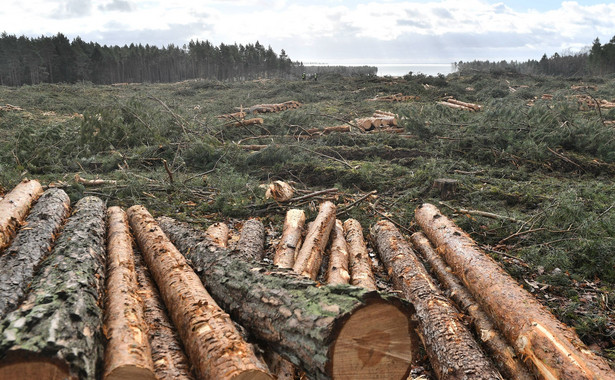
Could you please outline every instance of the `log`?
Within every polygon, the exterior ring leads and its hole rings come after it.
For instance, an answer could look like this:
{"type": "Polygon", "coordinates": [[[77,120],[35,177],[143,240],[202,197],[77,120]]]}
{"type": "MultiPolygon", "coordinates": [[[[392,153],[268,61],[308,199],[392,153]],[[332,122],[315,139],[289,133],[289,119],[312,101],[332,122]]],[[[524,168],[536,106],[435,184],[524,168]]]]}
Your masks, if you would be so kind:
{"type": "Polygon", "coordinates": [[[269,145],[264,145],[253,144],[249,145],[238,145],[240,148],[245,150],[252,151],[259,151],[267,148],[268,146],[269,145]]]}
{"type": "Polygon", "coordinates": [[[50,252],[54,241],[64,221],[68,216],[70,205],[70,199],[64,191],[59,189],[48,189],[40,198],[25,221],[25,226],[19,231],[11,245],[0,258],[0,319],[9,312],[15,309],[23,298],[39,264],[50,252]]]}
{"type": "Polygon", "coordinates": [[[348,284],[350,281],[350,276],[348,268],[349,264],[349,256],[347,244],[344,235],[344,230],[342,222],[339,220],[335,220],[335,224],[330,235],[329,262],[327,274],[327,284],[331,285],[348,284]]]}
{"type": "Polygon", "coordinates": [[[232,127],[236,127],[254,125],[258,125],[263,124],[264,120],[265,119],[259,118],[252,118],[250,119],[241,120],[234,122],[230,123],[228,126],[232,127]]]}
{"type": "Polygon", "coordinates": [[[107,238],[108,245],[107,252],[107,286],[105,308],[104,331],[106,338],[104,379],[155,379],[150,345],[147,336],[147,326],[144,319],[142,301],[138,293],[138,287],[133,256],[132,241],[130,234],[126,213],[119,207],[115,206],[107,210],[108,233],[107,238]]]}
{"type": "Polygon", "coordinates": [[[591,352],[582,342],[573,330],[556,319],[538,300],[525,290],[491,258],[481,251],[475,242],[451,220],[440,213],[436,207],[430,204],[423,204],[415,210],[416,221],[446,261],[498,327],[508,341],[533,369],[538,378],[551,379],[615,379],[615,374],[604,359],[591,352]]]}
{"type": "Polygon", "coordinates": [[[194,380],[190,364],[181,344],[180,338],[167,313],[163,302],[140,253],[135,253],[134,258],[136,275],[139,286],[138,291],[144,305],[144,319],[148,327],[147,335],[150,346],[155,375],[157,379],[194,380]]]}
{"type": "Polygon", "coordinates": [[[448,291],[449,296],[461,310],[469,315],[476,334],[485,349],[493,359],[500,372],[508,379],[515,380],[532,380],[534,377],[516,354],[514,350],[506,341],[500,332],[494,325],[491,320],[477,303],[474,298],[455,275],[451,273],[445,262],[434,250],[426,236],[421,232],[416,232],[411,237],[411,242],[428,264],[438,280],[448,291]]]}
{"type": "Polygon", "coordinates": [[[19,184],[0,201],[0,252],[2,252],[8,245],[28,213],[33,202],[35,202],[43,192],[42,187],[38,181],[34,180],[24,180],[19,184]]]}
{"type": "Polygon", "coordinates": [[[279,181],[274,181],[268,185],[265,196],[265,199],[273,198],[276,202],[284,202],[289,201],[293,197],[295,190],[291,185],[286,182],[277,180],[279,181]]]}
{"type": "Polygon", "coordinates": [[[440,101],[436,103],[442,105],[449,107],[450,108],[451,108],[464,110],[472,112],[474,112],[475,111],[471,108],[466,107],[458,104],[451,103],[447,101],[440,101]]]}
{"type": "Polygon", "coordinates": [[[142,206],[132,206],[127,212],[131,227],[149,269],[159,289],[163,300],[177,329],[197,375],[202,378],[227,379],[272,379],[266,367],[256,356],[251,347],[243,339],[230,318],[216,303],[205,289],[198,277],[188,264],[186,260],[167,238],[148,211],[142,206]]]}
{"type": "Polygon", "coordinates": [[[102,371],[103,353],[103,312],[100,306],[103,294],[105,274],[105,205],[100,199],[93,197],[84,197],[76,204],[74,213],[69,219],[49,257],[43,262],[32,283],[30,292],[19,308],[8,314],[0,325],[0,379],[96,379],[102,371]]]}
{"type": "Polygon", "coordinates": [[[299,209],[292,209],[287,211],[283,227],[282,235],[275,251],[273,264],[281,268],[292,268],[294,264],[296,254],[300,248],[302,236],[302,232],[305,222],[306,217],[304,211],[299,209]]]}
{"type": "Polygon", "coordinates": [[[308,229],[304,242],[297,254],[293,267],[293,271],[300,274],[315,280],[318,274],[322,260],[322,256],[329,239],[330,233],[335,223],[336,213],[336,206],[330,201],[322,202],[319,208],[319,212],[316,218],[308,229]]]}
{"type": "Polygon", "coordinates": [[[502,379],[501,375],[482,351],[470,332],[459,318],[457,309],[439,290],[406,240],[391,222],[384,220],[374,224],[371,232],[376,248],[395,287],[403,291],[403,295],[414,305],[423,342],[428,356],[438,379],[502,379]]]}
{"type": "Polygon", "coordinates": [[[470,103],[461,101],[451,98],[446,100],[448,101],[447,102],[465,107],[474,111],[479,111],[483,108],[481,106],[473,103],[470,103]]]}
{"type": "Polygon", "coordinates": [[[74,177],[75,181],[76,182],[84,185],[85,186],[93,186],[112,185],[117,185],[117,181],[113,180],[97,179],[90,180],[80,177],[79,173],[76,173],[74,177]]]}
{"type": "Polygon", "coordinates": [[[340,125],[338,126],[334,126],[326,127],[322,130],[322,134],[326,135],[335,132],[344,133],[352,131],[350,125],[340,125]]]}
{"type": "Polygon", "coordinates": [[[194,238],[199,233],[169,218],[158,218],[160,225],[175,244],[197,268],[201,268],[199,275],[217,302],[260,341],[304,371],[310,379],[365,379],[369,378],[406,379],[412,362],[416,357],[416,344],[409,305],[395,297],[355,287],[343,286],[317,286],[313,281],[288,270],[256,262],[248,262],[232,257],[226,250],[218,249],[207,239],[194,238]]]}
{"type": "Polygon", "coordinates": [[[264,255],[265,232],[263,224],[259,219],[248,219],[243,225],[235,253],[246,259],[261,260],[264,255]]]}
{"type": "Polygon", "coordinates": [[[367,246],[365,241],[360,223],[354,219],[349,219],[344,222],[344,232],[349,252],[349,264],[351,279],[350,284],[372,290],[376,290],[377,288],[371,264],[371,259],[368,253],[367,246]]]}
{"type": "Polygon", "coordinates": [[[229,230],[228,226],[224,223],[220,222],[216,222],[207,228],[206,234],[218,247],[222,248],[226,248],[228,244],[229,230]]]}

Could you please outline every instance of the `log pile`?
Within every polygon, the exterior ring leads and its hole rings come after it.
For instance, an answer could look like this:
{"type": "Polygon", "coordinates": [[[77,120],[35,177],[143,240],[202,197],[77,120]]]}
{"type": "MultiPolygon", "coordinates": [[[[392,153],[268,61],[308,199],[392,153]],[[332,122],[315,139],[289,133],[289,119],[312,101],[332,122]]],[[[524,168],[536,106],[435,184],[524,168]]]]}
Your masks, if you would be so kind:
{"type": "Polygon", "coordinates": [[[251,106],[241,110],[240,112],[251,113],[255,114],[264,113],[272,113],[281,112],[290,109],[295,109],[301,107],[301,103],[297,101],[287,101],[282,103],[266,104],[259,104],[251,106]]]}
{"type": "Polygon", "coordinates": [[[587,110],[594,109],[598,107],[605,109],[615,108],[615,102],[604,100],[606,99],[597,99],[591,96],[587,95],[574,95],[578,102],[581,110],[587,110]]]}
{"type": "Polygon", "coordinates": [[[404,102],[412,100],[420,100],[419,96],[409,95],[404,95],[401,93],[397,93],[397,94],[382,96],[377,96],[371,99],[368,99],[368,101],[372,101],[393,102],[404,102]]]}
{"type": "Polygon", "coordinates": [[[361,118],[355,119],[355,123],[358,128],[363,132],[372,131],[384,131],[397,130],[398,120],[398,115],[390,112],[376,110],[371,117],[361,118]]]}
{"type": "Polygon", "coordinates": [[[482,106],[477,104],[465,102],[460,101],[453,98],[448,98],[444,101],[439,101],[438,104],[446,106],[450,108],[464,110],[472,112],[477,112],[482,110],[482,106]]]}

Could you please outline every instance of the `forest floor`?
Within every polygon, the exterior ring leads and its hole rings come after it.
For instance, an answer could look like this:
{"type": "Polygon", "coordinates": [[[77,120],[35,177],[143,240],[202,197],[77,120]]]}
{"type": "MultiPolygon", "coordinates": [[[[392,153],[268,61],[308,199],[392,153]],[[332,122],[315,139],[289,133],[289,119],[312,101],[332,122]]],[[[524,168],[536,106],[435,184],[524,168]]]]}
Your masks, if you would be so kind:
{"type": "Polygon", "coordinates": [[[478,74],[441,77],[411,75],[401,78],[323,76],[315,81],[268,79],[244,82],[190,81],[171,84],[125,84],[101,87],[89,84],[24,86],[17,88],[0,87],[0,194],[11,189],[24,177],[39,179],[44,184],[64,188],[74,202],[87,194],[104,198],[109,206],[143,204],[156,215],[167,215],[202,226],[221,220],[237,220],[259,215],[270,228],[268,243],[271,248],[288,207],[303,207],[313,218],[322,199],[334,199],[343,215],[358,219],[366,230],[382,217],[393,221],[406,233],[414,232],[413,211],[422,202],[432,202],[466,231],[515,278],[566,323],[574,327],[585,343],[615,361],[615,144],[615,109],[595,105],[615,100],[615,77],[573,78],[534,77],[509,74],[478,74]],[[251,116],[263,118],[263,124],[231,126],[229,121],[216,117],[258,104],[280,103],[292,100],[302,103],[299,108],[251,116]],[[365,132],[355,127],[355,119],[371,116],[378,109],[396,114],[401,133],[365,132]],[[281,204],[265,197],[266,185],[275,180],[290,182],[303,199],[281,204]],[[449,97],[483,106],[478,112],[455,109],[437,103],[449,97]],[[319,135],[310,129],[353,124],[350,131],[319,135]],[[385,102],[372,99],[398,93],[417,97],[400,102],[385,102]],[[454,180],[454,192],[443,192],[433,186],[440,179],[454,180]],[[116,181],[90,187],[74,179],[77,173],[80,178],[116,181]],[[318,196],[312,193],[335,188],[318,196]]]}

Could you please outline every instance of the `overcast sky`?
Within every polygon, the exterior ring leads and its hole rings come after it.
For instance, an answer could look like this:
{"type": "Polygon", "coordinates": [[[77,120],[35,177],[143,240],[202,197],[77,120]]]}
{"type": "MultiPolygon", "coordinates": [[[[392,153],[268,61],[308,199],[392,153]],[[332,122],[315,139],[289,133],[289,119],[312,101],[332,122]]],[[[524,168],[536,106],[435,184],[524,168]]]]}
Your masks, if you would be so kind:
{"type": "Polygon", "coordinates": [[[78,36],[85,40],[110,45],[137,43],[165,46],[172,43],[181,46],[192,40],[208,40],[215,44],[252,43],[258,41],[265,46],[270,45],[277,53],[283,48],[292,59],[305,62],[348,63],[446,63],[462,60],[482,59],[499,60],[540,58],[543,53],[551,54],[568,50],[577,51],[590,45],[597,36],[605,44],[615,35],[615,2],[603,0],[569,1],[536,0],[503,1],[481,0],[404,1],[392,0],[359,1],[339,0],[288,1],[284,0],[229,0],[223,1],[173,0],[4,0],[0,12],[0,28],[7,33],[34,37],[62,33],[71,39],[78,36]]]}

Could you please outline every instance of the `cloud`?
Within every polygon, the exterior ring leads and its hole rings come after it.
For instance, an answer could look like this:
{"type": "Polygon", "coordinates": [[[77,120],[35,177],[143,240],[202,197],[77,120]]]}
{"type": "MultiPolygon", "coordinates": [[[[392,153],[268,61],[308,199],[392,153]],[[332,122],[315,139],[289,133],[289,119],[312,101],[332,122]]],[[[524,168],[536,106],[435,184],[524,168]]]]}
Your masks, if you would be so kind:
{"type": "Polygon", "coordinates": [[[75,18],[87,16],[90,14],[92,7],[92,0],[65,0],[60,3],[56,9],[52,14],[53,18],[63,19],[68,18],[75,18]]]}
{"type": "Polygon", "coordinates": [[[102,11],[114,11],[129,12],[133,10],[133,6],[132,5],[129,1],[123,0],[113,0],[109,3],[98,5],[98,9],[102,11]]]}

